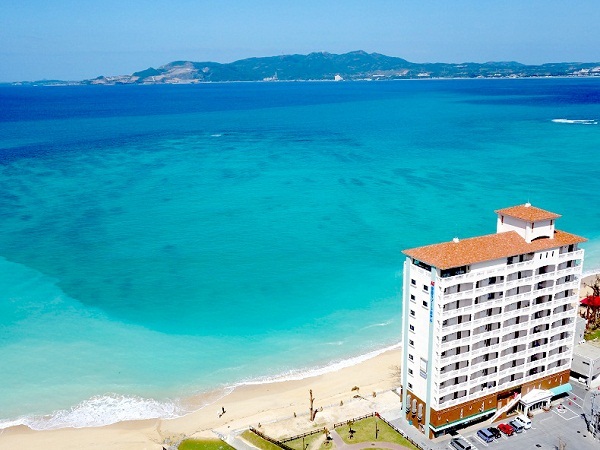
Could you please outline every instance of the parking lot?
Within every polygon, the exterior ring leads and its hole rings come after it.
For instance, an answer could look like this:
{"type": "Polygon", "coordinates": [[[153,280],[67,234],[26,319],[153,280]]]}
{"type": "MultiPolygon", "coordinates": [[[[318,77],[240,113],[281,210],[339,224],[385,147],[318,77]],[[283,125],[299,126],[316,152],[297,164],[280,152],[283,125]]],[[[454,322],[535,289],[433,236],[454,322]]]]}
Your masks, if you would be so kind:
{"type": "MultiPolygon", "coordinates": [[[[561,409],[555,404],[549,412],[539,412],[532,418],[532,428],[508,437],[504,435],[499,439],[487,444],[477,436],[477,430],[485,426],[470,429],[460,434],[473,446],[473,450],[489,448],[498,450],[505,449],[515,450],[528,449],[560,449],[560,440],[566,444],[565,449],[570,450],[600,450],[600,441],[596,440],[587,430],[586,424],[582,416],[582,406],[586,391],[580,386],[572,383],[574,390],[570,395],[561,400],[562,405],[561,409]]],[[[446,448],[454,448],[448,443],[446,448]]]]}

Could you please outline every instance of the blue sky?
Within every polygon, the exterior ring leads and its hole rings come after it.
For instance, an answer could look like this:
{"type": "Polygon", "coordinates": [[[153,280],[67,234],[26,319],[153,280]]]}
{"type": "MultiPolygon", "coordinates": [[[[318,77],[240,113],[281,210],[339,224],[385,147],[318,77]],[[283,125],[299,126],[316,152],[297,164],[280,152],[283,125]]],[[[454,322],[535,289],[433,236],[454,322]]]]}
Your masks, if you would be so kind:
{"type": "Polygon", "coordinates": [[[229,62],[248,57],[324,51],[335,53],[360,50],[401,57],[413,62],[477,62],[511,60],[532,64],[561,61],[600,61],[600,0],[439,0],[287,1],[257,0],[253,1],[153,0],[16,0],[5,2],[0,10],[0,81],[47,79],[82,79],[105,75],[126,74],[152,66],[157,67],[174,60],[229,62]]]}

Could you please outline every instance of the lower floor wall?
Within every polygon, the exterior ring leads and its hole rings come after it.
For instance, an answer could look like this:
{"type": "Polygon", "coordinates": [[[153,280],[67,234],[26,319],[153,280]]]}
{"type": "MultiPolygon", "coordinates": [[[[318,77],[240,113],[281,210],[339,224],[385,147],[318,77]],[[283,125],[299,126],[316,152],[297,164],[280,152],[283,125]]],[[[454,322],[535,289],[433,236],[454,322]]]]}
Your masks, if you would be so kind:
{"type": "MultiPolygon", "coordinates": [[[[547,390],[568,383],[570,370],[566,370],[559,373],[542,377],[521,385],[516,385],[512,388],[490,394],[447,408],[439,410],[430,409],[430,426],[438,428],[457,422],[457,426],[468,421],[470,417],[476,418],[475,416],[483,414],[487,411],[499,410],[518,394],[525,395],[534,389],[542,389],[547,390]]],[[[416,396],[409,389],[408,393],[411,399],[411,404],[405,406],[406,420],[422,432],[424,432],[426,409],[425,401],[416,396]],[[422,412],[421,417],[418,412],[422,412]]],[[[432,428],[429,432],[429,438],[435,437],[432,428]]]]}

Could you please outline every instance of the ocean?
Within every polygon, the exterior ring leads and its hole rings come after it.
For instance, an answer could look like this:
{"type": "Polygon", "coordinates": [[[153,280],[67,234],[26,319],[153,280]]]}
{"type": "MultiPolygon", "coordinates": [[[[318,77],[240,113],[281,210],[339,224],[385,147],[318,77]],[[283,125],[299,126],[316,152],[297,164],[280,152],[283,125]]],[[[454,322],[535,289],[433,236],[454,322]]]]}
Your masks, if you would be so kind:
{"type": "Polygon", "coordinates": [[[214,401],[239,384],[302,377],[354,363],[400,342],[402,249],[495,232],[495,209],[527,202],[563,215],[556,227],[587,237],[585,272],[600,268],[600,124],[600,79],[540,79],[532,80],[428,80],[383,82],[231,83],[176,86],[0,86],[0,428],[22,423],[36,429],[103,425],[129,419],[178,416],[214,401]]]}

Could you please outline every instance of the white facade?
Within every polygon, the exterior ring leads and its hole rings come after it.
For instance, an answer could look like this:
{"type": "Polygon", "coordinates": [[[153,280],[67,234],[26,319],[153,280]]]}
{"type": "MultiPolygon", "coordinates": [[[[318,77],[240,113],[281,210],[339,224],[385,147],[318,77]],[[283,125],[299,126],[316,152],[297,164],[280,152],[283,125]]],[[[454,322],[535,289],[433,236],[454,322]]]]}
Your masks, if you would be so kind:
{"type": "MultiPolygon", "coordinates": [[[[564,240],[553,242],[555,218],[530,222],[498,214],[497,233],[516,231],[527,244],[536,241],[536,250],[522,254],[523,245],[516,254],[509,248],[502,257],[481,261],[474,255],[470,263],[454,267],[435,267],[436,256],[416,259],[423,248],[404,251],[408,255],[404,263],[403,346],[402,380],[404,405],[422,425],[424,430],[429,430],[429,407],[437,412],[466,402],[569,369],[572,355],[577,302],[584,251],[577,248],[577,243],[564,245],[564,240]]],[[[478,240],[485,245],[485,236],[464,247],[476,255],[478,240]]],[[[479,411],[473,410],[464,417],[484,411],[483,403],[479,411]]]]}

